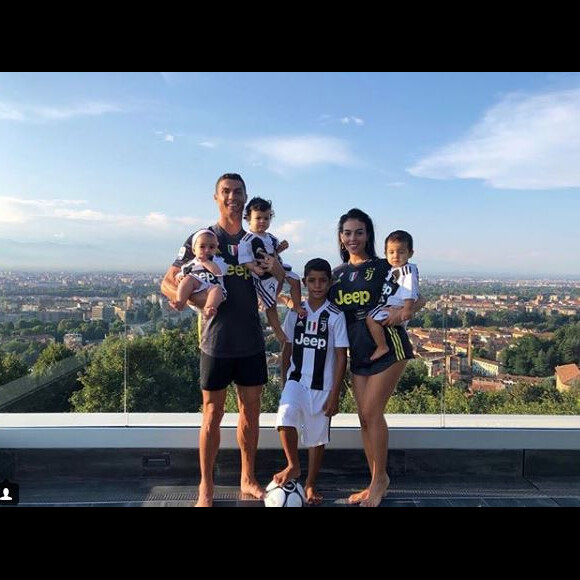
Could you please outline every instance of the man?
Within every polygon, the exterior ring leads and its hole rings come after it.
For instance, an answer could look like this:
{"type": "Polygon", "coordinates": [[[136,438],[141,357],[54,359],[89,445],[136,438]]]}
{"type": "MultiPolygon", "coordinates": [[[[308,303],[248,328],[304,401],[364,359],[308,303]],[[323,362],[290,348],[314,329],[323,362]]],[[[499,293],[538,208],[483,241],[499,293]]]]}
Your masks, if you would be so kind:
{"type": "MultiPolygon", "coordinates": [[[[226,280],[227,300],[221,304],[216,315],[205,323],[201,338],[201,365],[200,380],[203,393],[203,421],[200,437],[200,460],[201,478],[197,507],[211,507],[213,503],[213,470],[220,443],[220,426],[224,413],[227,385],[236,383],[240,415],[237,432],[237,437],[241,452],[241,492],[259,499],[263,499],[264,491],[255,478],[255,458],[258,444],[261,391],[267,380],[267,370],[264,340],[258,312],[256,292],[250,273],[238,263],[237,250],[239,242],[246,234],[242,227],[242,216],[247,197],[246,187],[241,175],[232,173],[221,176],[217,182],[214,196],[219,212],[219,222],[210,228],[217,235],[220,255],[228,265],[226,280]]],[[[177,282],[176,277],[182,265],[193,259],[190,236],[182,248],[177,259],[164,278],[161,288],[166,297],[175,301],[177,282]]],[[[261,260],[261,266],[281,281],[286,274],[276,258],[269,256],[261,260]]]]}

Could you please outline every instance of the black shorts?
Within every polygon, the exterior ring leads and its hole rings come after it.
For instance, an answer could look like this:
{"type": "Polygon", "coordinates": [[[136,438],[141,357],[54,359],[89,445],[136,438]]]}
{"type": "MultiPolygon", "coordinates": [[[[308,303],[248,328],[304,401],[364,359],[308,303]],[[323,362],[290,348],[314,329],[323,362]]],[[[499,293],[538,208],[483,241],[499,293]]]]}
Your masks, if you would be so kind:
{"type": "Polygon", "coordinates": [[[371,337],[370,342],[364,339],[366,335],[359,337],[362,338],[350,348],[358,350],[355,357],[351,351],[351,373],[364,376],[372,376],[383,372],[394,364],[403,360],[410,360],[414,359],[413,349],[405,328],[399,326],[394,327],[385,327],[386,343],[389,349],[387,354],[375,361],[370,362],[370,358],[376,347],[371,337]]]}
{"type": "Polygon", "coordinates": [[[200,382],[202,390],[211,391],[220,391],[226,389],[232,382],[241,387],[248,387],[265,385],[268,380],[266,357],[265,351],[253,356],[238,358],[220,358],[212,357],[202,351],[200,357],[200,382]]]}

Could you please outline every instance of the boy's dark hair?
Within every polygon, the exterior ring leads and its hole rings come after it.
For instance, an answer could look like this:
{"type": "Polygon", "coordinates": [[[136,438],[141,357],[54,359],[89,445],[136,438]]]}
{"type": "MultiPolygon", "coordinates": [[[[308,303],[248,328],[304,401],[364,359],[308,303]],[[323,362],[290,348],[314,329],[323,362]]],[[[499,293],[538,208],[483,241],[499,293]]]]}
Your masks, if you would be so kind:
{"type": "Polygon", "coordinates": [[[305,266],[304,271],[304,279],[308,276],[311,271],[319,271],[323,272],[327,274],[329,279],[333,278],[332,277],[332,270],[329,262],[324,259],[320,258],[310,260],[305,266]]]}
{"type": "Polygon", "coordinates": [[[216,193],[218,192],[220,183],[225,180],[232,180],[241,182],[243,186],[244,191],[246,194],[247,190],[246,185],[241,175],[237,173],[226,173],[219,177],[216,183],[215,189],[216,193]]]}
{"type": "Polygon", "coordinates": [[[343,247],[340,237],[343,231],[343,227],[346,221],[352,219],[360,221],[365,224],[368,236],[368,240],[365,249],[370,259],[377,257],[375,246],[375,234],[373,222],[369,215],[359,209],[354,208],[340,217],[338,229],[338,239],[340,255],[343,263],[347,263],[350,258],[350,253],[343,247]]]}
{"type": "Polygon", "coordinates": [[[389,242],[396,242],[405,243],[409,251],[413,251],[413,239],[411,235],[407,232],[402,230],[398,230],[393,232],[386,238],[385,243],[385,250],[389,242]]]}
{"type": "Polygon", "coordinates": [[[255,197],[250,200],[246,206],[244,215],[244,219],[248,221],[251,219],[251,215],[252,211],[258,211],[262,212],[271,211],[271,217],[273,218],[275,214],[272,208],[272,202],[259,197],[255,197]]]}

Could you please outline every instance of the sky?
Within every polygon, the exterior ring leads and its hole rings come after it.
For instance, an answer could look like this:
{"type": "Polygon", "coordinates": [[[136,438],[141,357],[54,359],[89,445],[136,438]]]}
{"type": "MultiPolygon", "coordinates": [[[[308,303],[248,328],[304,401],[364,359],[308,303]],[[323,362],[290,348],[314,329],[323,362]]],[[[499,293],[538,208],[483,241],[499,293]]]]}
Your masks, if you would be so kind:
{"type": "Polygon", "coordinates": [[[0,72],[0,270],[165,271],[190,233],[218,220],[213,194],[216,178],[229,171],[243,174],[249,194],[271,199],[276,213],[270,232],[291,245],[282,257],[299,272],[308,259],[321,256],[338,266],[337,222],[341,215],[356,206],[372,216],[377,232],[377,251],[383,255],[383,239],[394,229],[408,230],[415,239],[415,261],[423,275],[449,274],[580,277],[580,72],[0,72]]]}

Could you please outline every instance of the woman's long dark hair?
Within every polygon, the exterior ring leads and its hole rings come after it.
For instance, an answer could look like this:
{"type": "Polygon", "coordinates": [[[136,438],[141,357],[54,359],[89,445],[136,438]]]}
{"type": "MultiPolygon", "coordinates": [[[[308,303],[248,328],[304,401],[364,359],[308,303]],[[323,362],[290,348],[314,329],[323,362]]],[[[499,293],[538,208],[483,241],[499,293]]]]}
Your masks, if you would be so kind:
{"type": "Polygon", "coordinates": [[[368,238],[365,248],[366,252],[370,258],[376,258],[377,256],[375,246],[375,232],[373,222],[369,215],[359,209],[353,208],[347,213],[341,216],[338,227],[338,242],[340,255],[343,263],[347,263],[350,258],[350,254],[346,248],[342,246],[340,236],[343,231],[343,227],[346,221],[353,219],[363,222],[366,227],[368,238]]]}

